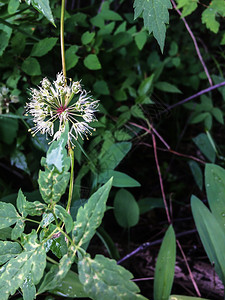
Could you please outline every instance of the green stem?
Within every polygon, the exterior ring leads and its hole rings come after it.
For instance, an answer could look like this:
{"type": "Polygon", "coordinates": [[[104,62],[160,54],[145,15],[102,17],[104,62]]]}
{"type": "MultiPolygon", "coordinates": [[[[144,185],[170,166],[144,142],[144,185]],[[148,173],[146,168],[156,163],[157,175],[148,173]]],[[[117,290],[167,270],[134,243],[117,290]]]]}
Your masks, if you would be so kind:
{"type": "Polygon", "coordinates": [[[70,179],[69,192],[68,201],[66,209],[67,212],[70,213],[70,209],[72,198],[73,189],[74,175],[74,152],[70,146],[69,147],[69,153],[71,160],[71,170],[70,179]]]}
{"type": "Polygon", "coordinates": [[[24,219],[27,221],[29,221],[40,225],[40,221],[39,223],[38,221],[27,218],[24,219]]]}
{"type": "Polygon", "coordinates": [[[61,50],[62,65],[63,73],[63,74],[66,79],[66,70],[65,55],[64,38],[64,21],[65,5],[65,0],[62,0],[61,11],[60,29],[60,34],[61,50]]]}
{"type": "Polygon", "coordinates": [[[57,264],[58,266],[59,263],[53,259],[48,256],[46,256],[46,259],[50,262],[54,264],[57,264]]]}

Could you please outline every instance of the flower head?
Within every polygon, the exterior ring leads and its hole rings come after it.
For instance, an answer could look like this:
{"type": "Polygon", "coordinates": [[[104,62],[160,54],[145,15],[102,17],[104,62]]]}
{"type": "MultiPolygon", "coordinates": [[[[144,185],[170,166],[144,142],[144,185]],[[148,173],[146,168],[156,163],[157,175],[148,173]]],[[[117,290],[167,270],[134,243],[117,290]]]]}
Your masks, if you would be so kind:
{"type": "Polygon", "coordinates": [[[34,136],[37,132],[44,134],[48,134],[53,137],[53,141],[58,139],[64,131],[66,122],[69,122],[70,130],[69,128],[68,139],[73,146],[73,139],[76,139],[80,136],[83,140],[83,136],[90,135],[93,128],[88,124],[96,120],[94,114],[97,110],[98,105],[98,101],[93,101],[92,96],[83,89],[79,81],[70,83],[68,86],[65,78],[62,73],[58,73],[56,79],[52,84],[46,77],[42,80],[39,89],[31,89],[31,101],[26,104],[26,111],[33,116],[34,127],[30,129],[30,130],[34,136]]]}

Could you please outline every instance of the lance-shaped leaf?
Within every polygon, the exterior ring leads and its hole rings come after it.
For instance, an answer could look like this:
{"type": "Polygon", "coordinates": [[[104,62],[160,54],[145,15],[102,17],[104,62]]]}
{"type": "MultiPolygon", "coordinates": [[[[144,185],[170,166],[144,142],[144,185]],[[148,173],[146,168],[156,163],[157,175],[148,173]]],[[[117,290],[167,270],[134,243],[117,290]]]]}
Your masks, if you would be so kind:
{"type": "Polygon", "coordinates": [[[215,270],[218,275],[225,285],[225,268],[224,270],[225,262],[225,251],[224,253],[225,245],[225,234],[223,230],[218,222],[216,218],[200,200],[196,197],[192,195],[191,202],[192,211],[196,226],[202,242],[209,259],[210,259],[211,263],[215,265],[215,270]]]}
{"type": "Polygon", "coordinates": [[[0,229],[7,227],[14,224],[21,218],[17,212],[15,208],[12,204],[3,202],[0,202],[0,229]]]}
{"type": "Polygon", "coordinates": [[[25,251],[20,254],[15,258],[10,259],[10,260],[7,264],[3,266],[3,271],[0,277],[0,288],[1,300],[7,300],[9,296],[14,294],[18,288],[22,286],[25,281],[29,276],[34,284],[38,283],[43,275],[44,270],[46,263],[46,255],[45,251],[43,247],[39,245],[38,247],[30,251],[25,251]]]}
{"type": "Polygon", "coordinates": [[[144,26],[149,30],[149,33],[153,32],[153,34],[157,41],[160,46],[161,51],[163,52],[164,45],[165,39],[166,28],[165,24],[169,24],[169,16],[168,9],[172,8],[171,2],[168,0],[135,0],[134,3],[135,14],[134,17],[135,19],[140,16],[143,11],[144,26]]]}
{"type": "Polygon", "coordinates": [[[49,0],[25,0],[28,5],[32,4],[32,5],[35,9],[41,13],[55,26],[54,20],[51,9],[49,4],[49,0]]]}
{"type": "Polygon", "coordinates": [[[95,259],[91,259],[89,255],[79,258],[78,267],[79,278],[84,287],[84,290],[91,299],[96,300],[105,300],[114,299],[133,300],[138,299],[142,300],[146,299],[146,298],[138,294],[140,292],[138,286],[130,280],[133,278],[132,274],[121,266],[117,265],[116,261],[112,259],[109,259],[101,255],[97,255],[95,259]]]}
{"type": "Polygon", "coordinates": [[[32,280],[31,275],[30,273],[26,278],[21,287],[22,292],[23,296],[23,300],[31,300],[36,299],[36,288],[32,280]]]}
{"type": "Polygon", "coordinates": [[[20,189],[18,193],[18,194],[16,202],[17,208],[21,215],[25,217],[27,216],[27,214],[24,208],[25,208],[26,202],[26,198],[23,193],[21,189],[20,189]]]}
{"type": "Polygon", "coordinates": [[[167,231],[164,237],[157,259],[154,282],[154,300],[168,300],[169,296],[171,292],[174,276],[175,267],[176,253],[176,243],[175,234],[172,226],[170,226],[167,231]]]}
{"type": "Polygon", "coordinates": [[[55,289],[62,280],[66,275],[70,269],[72,264],[73,264],[75,257],[75,249],[69,247],[68,252],[68,253],[63,256],[58,266],[53,265],[50,270],[45,276],[38,291],[38,294],[43,293],[43,292],[55,289]]]}
{"type": "Polygon", "coordinates": [[[54,206],[56,216],[65,223],[66,232],[68,233],[72,230],[73,226],[73,220],[71,216],[63,207],[59,205],[55,205],[55,208],[54,206]]]}
{"type": "Polygon", "coordinates": [[[74,227],[72,232],[72,236],[74,241],[76,245],[80,247],[91,239],[95,233],[96,229],[101,223],[104,213],[106,209],[106,202],[112,185],[113,177],[107,183],[100,188],[90,197],[88,201],[84,206],[79,208],[76,221],[74,223],[74,227]]]}
{"type": "Polygon", "coordinates": [[[4,264],[6,262],[10,259],[16,256],[22,252],[22,249],[19,243],[15,242],[5,241],[0,241],[0,265],[4,264]]]}
{"type": "Polygon", "coordinates": [[[21,236],[23,232],[25,227],[25,223],[23,219],[21,218],[20,220],[19,218],[16,224],[12,230],[11,235],[11,239],[13,240],[17,240],[20,236],[21,238],[21,236]]]}

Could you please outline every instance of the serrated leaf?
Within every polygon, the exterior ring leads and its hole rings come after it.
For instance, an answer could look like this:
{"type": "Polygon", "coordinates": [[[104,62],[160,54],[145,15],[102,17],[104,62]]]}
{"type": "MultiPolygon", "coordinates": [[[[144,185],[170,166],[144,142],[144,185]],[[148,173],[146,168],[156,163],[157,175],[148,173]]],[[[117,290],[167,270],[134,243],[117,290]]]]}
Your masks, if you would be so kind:
{"type": "Polygon", "coordinates": [[[3,266],[3,271],[0,277],[0,291],[2,300],[8,299],[9,295],[13,295],[18,288],[22,286],[27,277],[31,276],[33,284],[37,284],[43,275],[44,270],[46,263],[46,255],[44,247],[39,246],[31,251],[25,251],[20,254],[15,258],[10,259],[10,260],[7,264],[3,266]]]}
{"type": "Polygon", "coordinates": [[[225,187],[225,170],[221,167],[217,165],[213,164],[206,164],[205,171],[205,183],[207,195],[207,197],[211,211],[224,231],[225,233],[225,193],[224,195],[225,187]]]}
{"type": "Polygon", "coordinates": [[[45,276],[39,288],[38,293],[42,293],[46,291],[55,289],[62,280],[66,275],[70,269],[72,264],[73,264],[75,256],[75,251],[72,251],[71,253],[71,249],[68,249],[68,253],[63,256],[58,266],[53,265],[50,270],[45,276]]]}
{"type": "Polygon", "coordinates": [[[191,0],[177,0],[178,5],[177,6],[178,9],[182,8],[182,17],[185,17],[189,15],[197,8],[198,4],[198,0],[194,0],[190,1],[191,0]]]}
{"type": "Polygon", "coordinates": [[[55,26],[54,20],[51,9],[49,4],[49,0],[25,0],[28,5],[32,4],[32,5],[35,9],[41,13],[55,26]]]}
{"type": "Polygon", "coordinates": [[[131,193],[124,189],[120,189],[116,194],[114,201],[114,214],[117,221],[119,225],[125,228],[129,228],[136,225],[138,223],[139,219],[139,207],[135,199],[131,193]]]}
{"type": "Polygon", "coordinates": [[[79,208],[74,226],[72,233],[73,241],[75,242],[76,246],[80,247],[91,239],[95,233],[96,229],[101,223],[104,213],[106,209],[106,203],[112,184],[113,177],[107,183],[100,188],[90,197],[88,201],[84,206],[79,208]]]}
{"type": "Polygon", "coordinates": [[[196,197],[192,195],[191,202],[192,211],[196,226],[202,242],[206,252],[212,264],[214,264],[216,272],[225,285],[225,272],[224,268],[225,264],[225,255],[224,251],[225,245],[225,234],[221,227],[216,218],[200,200],[196,197]]]}
{"type": "Polygon", "coordinates": [[[11,258],[16,256],[22,252],[22,249],[19,243],[15,242],[5,241],[0,241],[0,265],[4,264],[6,262],[11,259],[11,258]]]}
{"type": "Polygon", "coordinates": [[[56,44],[58,39],[59,38],[50,37],[52,38],[46,38],[41,40],[33,46],[30,56],[32,56],[41,57],[45,55],[50,51],[51,51],[56,44]]]}
{"type": "Polygon", "coordinates": [[[154,280],[154,300],[168,300],[171,291],[174,278],[175,267],[176,255],[176,240],[174,231],[172,225],[170,225],[164,237],[157,259],[154,280]]]}
{"type": "Polygon", "coordinates": [[[133,300],[138,299],[142,300],[147,299],[144,297],[138,294],[140,292],[138,286],[130,280],[133,278],[132,274],[121,266],[117,265],[116,261],[105,257],[101,255],[96,255],[95,259],[91,259],[89,255],[87,255],[81,259],[79,259],[78,266],[79,278],[84,287],[84,290],[91,299],[96,300],[105,300],[114,299],[133,300]]]}
{"type": "Polygon", "coordinates": [[[66,232],[68,233],[72,230],[73,226],[73,220],[71,216],[63,207],[59,205],[55,205],[54,209],[55,211],[56,216],[65,223],[66,232]]]}
{"type": "Polygon", "coordinates": [[[160,46],[161,51],[163,52],[164,44],[165,40],[166,28],[165,24],[169,24],[169,16],[168,9],[172,8],[171,2],[168,0],[135,0],[134,2],[134,6],[135,12],[134,19],[141,15],[142,11],[143,13],[144,25],[149,31],[149,33],[153,32],[153,34],[157,41],[160,46]]]}
{"type": "Polygon", "coordinates": [[[16,223],[20,217],[17,212],[14,206],[10,203],[8,203],[0,202],[0,229],[7,227],[16,223]]]}
{"type": "Polygon", "coordinates": [[[202,14],[202,21],[203,25],[205,23],[207,28],[216,33],[218,32],[220,24],[219,23],[216,19],[216,18],[218,15],[219,14],[224,17],[225,15],[225,2],[222,0],[214,0],[210,2],[208,7],[206,8],[202,14]]]}

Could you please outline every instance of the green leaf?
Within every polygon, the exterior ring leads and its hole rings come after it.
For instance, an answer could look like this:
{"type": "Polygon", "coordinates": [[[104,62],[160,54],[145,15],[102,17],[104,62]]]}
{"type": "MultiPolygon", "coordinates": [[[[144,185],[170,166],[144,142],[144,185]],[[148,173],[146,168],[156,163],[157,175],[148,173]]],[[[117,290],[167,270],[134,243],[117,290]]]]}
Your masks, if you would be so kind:
{"type": "Polygon", "coordinates": [[[12,238],[11,237],[12,228],[10,227],[5,227],[7,228],[0,229],[0,240],[4,240],[12,238]]]}
{"type": "Polygon", "coordinates": [[[193,161],[189,161],[189,166],[191,170],[193,176],[197,185],[198,185],[199,189],[202,190],[203,186],[203,176],[202,171],[197,162],[193,161]]]}
{"type": "Polygon", "coordinates": [[[202,133],[203,134],[200,134],[194,138],[193,139],[194,142],[200,150],[208,159],[210,161],[213,163],[214,163],[216,158],[216,154],[215,151],[206,134],[202,133]]]}
{"type": "Polygon", "coordinates": [[[52,266],[50,270],[45,276],[39,288],[38,293],[42,293],[46,291],[54,290],[61,283],[63,279],[69,271],[74,261],[76,251],[75,253],[74,248],[72,252],[70,248],[69,247],[68,252],[68,253],[63,256],[58,266],[54,265],[52,266]]]}
{"type": "Polygon", "coordinates": [[[73,68],[77,63],[79,59],[79,58],[76,54],[77,50],[79,49],[78,46],[74,45],[72,46],[71,46],[67,49],[65,53],[66,67],[67,71],[73,68]]]}
{"type": "Polygon", "coordinates": [[[68,213],[63,207],[59,205],[55,205],[55,208],[54,206],[56,216],[65,223],[66,232],[68,233],[72,230],[73,226],[73,220],[70,214],[68,214],[68,213]]]}
{"type": "Polygon", "coordinates": [[[32,4],[32,5],[35,9],[41,13],[55,26],[54,20],[51,9],[49,4],[49,0],[25,0],[28,5],[32,4]]]}
{"type": "Polygon", "coordinates": [[[7,118],[1,119],[0,117],[0,140],[5,143],[9,145],[12,144],[17,136],[18,127],[18,120],[16,119],[11,119],[7,118]]]}
{"type": "Polygon", "coordinates": [[[10,38],[12,33],[12,29],[6,25],[0,24],[0,41],[1,39],[0,48],[0,55],[1,57],[4,52],[4,51],[8,45],[9,43],[10,38]]]}
{"type": "Polygon", "coordinates": [[[19,219],[16,223],[16,224],[12,230],[11,234],[11,238],[12,240],[16,240],[20,237],[21,237],[22,234],[24,230],[25,226],[25,224],[23,219],[19,219]]]}
{"type": "Polygon", "coordinates": [[[59,38],[50,37],[52,38],[46,38],[41,40],[33,46],[30,56],[32,56],[41,57],[45,55],[50,51],[51,51],[56,44],[58,39],[59,38]]]}
{"type": "Polygon", "coordinates": [[[26,203],[24,209],[27,214],[31,216],[41,216],[43,214],[47,207],[46,204],[42,203],[38,201],[30,202],[26,201],[26,203]]]}
{"type": "Polygon", "coordinates": [[[180,295],[171,295],[168,300],[208,300],[210,299],[196,297],[192,297],[180,295]]]}
{"type": "Polygon", "coordinates": [[[155,208],[163,208],[164,206],[163,199],[161,198],[150,198],[146,197],[148,198],[143,198],[138,201],[139,211],[140,209],[140,214],[143,214],[155,208]]]}
{"type": "Polygon", "coordinates": [[[145,31],[141,31],[137,33],[134,38],[136,44],[139,50],[142,50],[147,40],[147,36],[145,31]]]}
{"type": "Polygon", "coordinates": [[[20,4],[21,3],[17,0],[9,0],[8,7],[8,13],[10,14],[14,14],[17,10],[20,4]]]}
{"type": "Polygon", "coordinates": [[[11,259],[11,258],[16,256],[22,252],[22,249],[19,243],[15,242],[5,241],[0,241],[0,265],[4,264],[6,262],[11,259]]]}
{"type": "Polygon", "coordinates": [[[93,54],[89,54],[86,58],[85,56],[84,62],[84,66],[89,69],[92,70],[97,70],[101,69],[101,65],[97,56],[98,55],[93,54]]]}
{"type": "Polygon", "coordinates": [[[202,14],[202,23],[207,25],[206,26],[206,27],[215,33],[218,33],[220,24],[219,23],[216,19],[216,17],[219,14],[224,17],[225,15],[225,2],[222,0],[214,0],[210,2],[208,7],[206,8],[202,14]]]}
{"type": "Polygon", "coordinates": [[[120,142],[121,141],[126,141],[131,139],[132,137],[129,133],[122,129],[118,130],[117,129],[114,133],[114,136],[116,140],[120,142]]]}
{"type": "Polygon", "coordinates": [[[95,35],[95,32],[92,32],[86,31],[81,37],[82,44],[85,45],[90,44],[93,39],[95,35]]]}
{"type": "Polygon", "coordinates": [[[46,255],[44,247],[38,246],[31,251],[25,251],[21,253],[15,258],[11,258],[7,264],[3,266],[3,271],[0,277],[0,284],[1,300],[7,300],[9,296],[14,294],[18,288],[22,286],[25,280],[30,276],[33,283],[36,284],[38,283],[43,275],[46,263],[46,255]]]}
{"type": "Polygon", "coordinates": [[[139,182],[134,179],[126,174],[121,172],[110,170],[100,174],[98,178],[98,183],[105,183],[112,177],[113,177],[113,181],[112,186],[119,187],[137,187],[141,186],[139,182]]]}
{"type": "Polygon", "coordinates": [[[209,204],[211,210],[214,216],[217,220],[221,227],[224,231],[225,233],[225,193],[224,195],[225,187],[225,171],[222,167],[212,164],[206,164],[205,171],[205,183],[207,195],[207,197],[209,204]]]}
{"type": "Polygon", "coordinates": [[[17,212],[14,206],[10,203],[8,203],[0,202],[0,229],[7,227],[16,223],[20,217],[17,212]]]}
{"type": "Polygon", "coordinates": [[[198,198],[192,195],[191,202],[192,211],[196,226],[201,239],[202,243],[209,258],[212,264],[214,264],[216,272],[225,285],[225,268],[224,270],[225,262],[225,255],[224,251],[225,245],[225,235],[224,231],[221,227],[216,218],[198,198]]]}
{"type": "Polygon", "coordinates": [[[99,156],[100,163],[100,167],[102,171],[112,170],[117,166],[130,150],[132,145],[130,142],[123,142],[119,143],[116,143],[111,146],[103,155],[101,158],[99,156]]]}
{"type": "Polygon", "coordinates": [[[16,149],[15,149],[11,155],[10,159],[11,161],[11,165],[15,165],[17,168],[22,170],[28,174],[30,174],[30,173],[27,163],[26,156],[20,151],[16,149]]]}
{"type": "Polygon", "coordinates": [[[154,86],[158,89],[165,92],[174,93],[182,93],[177,87],[167,82],[156,82],[154,86]]]}
{"type": "Polygon", "coordinates": [[[18,193],[17,199],[16,202],[17,208],[21,215],[25,217],[27,216],[27,212],[25,211],[26,201],[27,203],[26,198],[23,193],[21,189],[20,189],[18,193]]]}
{"type": "Polygon", "coordinates": [[[77,247],[81,247],[85,243],[91,240],[95,233],[96,229],[101,223],[104,213],[106,209],[106,203],[112,184],[113,179],[111,178],[107,183],[100,188],[90,197],[88,201],[84,206],[79,208],[74,226],[72,233],[73,240],[77,247]]]}
{"type": "Polygon", "coordinates": [[[185,17],[189,15],[197,8],[198,4],[198,0],[191,0],[193,1],[187,0],[177,0],[178,5],[177,6],[178,9],[183,8],[182,11],[182,17],[185,17]]]}
{"type": "Polygon", "coordinates": [[[95,92],[101,95],[109,95],[110,93],[108,86],[106,82],[107,81],[101,80],[100,81],[96,81],[93,86],[95,92]]]}
{"type": "Polygon", "coordinates": [[[141,108],[136,104],[137,105],[133,105],[130,110],[132,115],[133,116],[137,118],[144,119],[142,120],[146,120],[146,118],[141,108]]]}
{"type": "Polygon", "coordinates": [[[135,199],[131,193],[124,189],[120,189],[116,194],[114,201],[114,214],[117,221],[120,226],[125,228],[129,228],[136,225],[138,223],[139,219],[139,207],[135,199]]]}
{"type": "Polygon", "coordinates": [[[215,107],[214,107],[211,112],[214,117],[219,123],[224,124],[223,114],[222,112],[219,108],[215,107]]]}
{"type": "Polygon", "coordinates": [[[29,57],[25,59],[21,67],[23,71],[27,74],[31,76],[34,76],[41,75],[41,70],[39,62],[37,61],[38,60],[32,57],[29,57]]]}
{"type": "Polygon", "coordinates": [[[142,0],[135,0],[134,2],[134,6],[135,12],[134,19],[135,19],[140,16],[143,11],[144,26],[149,30],[149,33],[153,32],[154,37],[157,39],[158,43],[160,46],[161,51],[163,52],[164,45],[165,39],[166,28],[165,24],[169,24],[169,16],[168,9],[172,8],[172,6],[169,0],[148,0],[150,1],[142,0]]]}
{"type": "Polygon", "coordinates": [[[157,259],[154,280],[154,300],[168,300],[168,299],[170,295],[174,278],[175,265],[176,257],[176,240],[174,231],[172,225],[170,225],[164,237],[157,259]]]}
{"type": "Polygon", "coordinates": [[[146,96],[150,91],[152,87],[153,80],[155,75],[153,73],[152,75],[144,79],[140,85],[138,89],[138,92],[139,96],[146,96]]]}
{"type": "Polygon", "coordinates": [[[32,281],[32,279],[30,275],[30,273],[27,278],[25,280],[21,287],[21,288],[23,295],[23,300],[31,300],[36,299],[36,290],[35,286],[32,281]]]}
{"type": "Polygon", "coordinates": [[[133,300],[138,299],[142,300],[147,299],[144,297],[138,294],[140,292],[138,286],[130,280],[133,278],[132,274],[121,266],[117,265],[116,261],[105,257],[101,255],[96,255],[95,259],[91,259],[89,255],[87,255],[81,259],[79,259],[78,266],[79,278],[84,287],[84,290],[91,299],[96,300],[105,300],[114,299],[133,300]]]}

